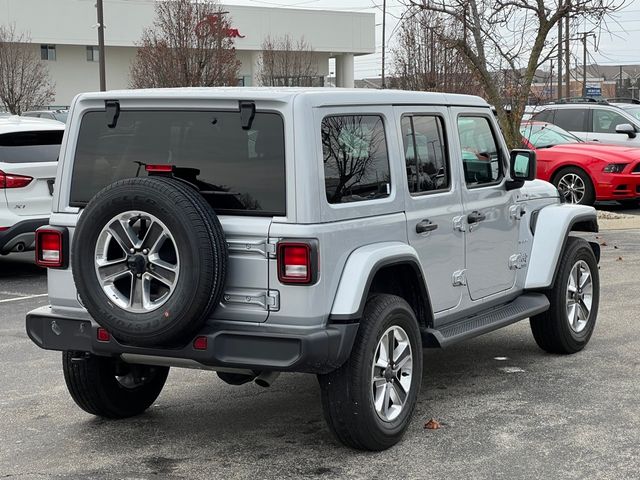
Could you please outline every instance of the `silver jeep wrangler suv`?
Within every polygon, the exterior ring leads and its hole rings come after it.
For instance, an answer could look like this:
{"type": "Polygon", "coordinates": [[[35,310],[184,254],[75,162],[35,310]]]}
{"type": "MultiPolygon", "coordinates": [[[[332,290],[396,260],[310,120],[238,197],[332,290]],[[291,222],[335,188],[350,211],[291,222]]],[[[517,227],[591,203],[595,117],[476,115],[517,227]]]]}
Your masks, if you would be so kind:
{"type": "Polygon", "coordinates": [[[121,418],[143,413],[159,395],[171,366],[214,370],[224,382],[237,385],[253,380],[266,387],[283,371],[318,374],[325,417],[337,439],[356,449],[382,450],[397,443],[411,420],[423,374],[423,347],[442,347],[529,318],[536,343],[547,352],[574,353],[585,347],[594,329],[599,302],[598,245],[570,235],[571,231],[597,231],[596,213],[591,207],[561,204],[556,188],[535,179],[535,154],[525,150],[508,151],[489,105],[478,97],[429,93],[329,89],[283,90],[231,88],[122,91],[82,94],[74,100],[62,146],[50,224],[37,232],[37,262],[48,268],[49,306],[29,312],[25,323],[30,338],[41,348],[62,351],[64,375],[71,396],[83,410],[102,417],[121,418]]]}

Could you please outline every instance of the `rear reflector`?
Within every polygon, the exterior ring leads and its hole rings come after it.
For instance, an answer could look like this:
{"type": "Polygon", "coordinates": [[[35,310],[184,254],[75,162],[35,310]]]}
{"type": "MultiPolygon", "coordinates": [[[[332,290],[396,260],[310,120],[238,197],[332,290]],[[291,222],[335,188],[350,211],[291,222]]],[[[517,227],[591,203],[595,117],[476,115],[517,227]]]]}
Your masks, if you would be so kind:
{"type": "Polygon", "coordinates": [[[199,336],[194,339],[193,344],[193,348],[196,350],[206,350],[208,345],[208,340],[206,336],[199,336]]]}
{"type": "Polygon", "coordinates": [[[106,342],[110,341],[110,335],[108,331],[103,328],[98,328],[97,331],[97,340],[102,342],[106,342]]]}
{"type": "Polygon", "coordinates": [[[60,268],[64,266],[65,262],[64,253],[66,229],[51,227],[42,227],[36,231],[36,263],[40,266],[48,268],[60,268]]]}
{"type": "Polygon", "coordinates": [[[312,280],[311,245],[304,243],[280,242],[278,245],[278,272],[280,283],[310,284],[312,280]]]}
{"type": "Polygon", "coordinates": [[[27,186],[33,179],[32,177],[20,175],[5,173],[0,170],[0,189],[7,188],[21,188],[27,186]]]}

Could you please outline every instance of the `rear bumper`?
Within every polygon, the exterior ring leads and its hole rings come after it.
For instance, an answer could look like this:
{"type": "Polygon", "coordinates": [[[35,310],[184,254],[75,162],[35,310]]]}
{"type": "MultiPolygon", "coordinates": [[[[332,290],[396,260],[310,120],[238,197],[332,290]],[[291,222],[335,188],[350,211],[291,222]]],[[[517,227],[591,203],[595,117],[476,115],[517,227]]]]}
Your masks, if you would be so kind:
{"type": "Polygon", "coordinates": [[[104,356],[124,356],[128,358],[136,358],[138,363],[145,363],[188,366],[196,368],[247,369],[258,371],[283,371],[317,373],[326,373],[337,368],[345,362],[351,351],[359,324],[330,325],[316,330],[301,332],[297,329],[269,331],[263,326],[248,325],[244,326],[219,324],[206,326],[197,334],[207,338],[207,350],[195,350],[191,342],[180,348],[152,348],[131,346],[120,343],[112,337],[106,342],[97,340],[98,325],[92,321],[69,318],[52,313],[50,307],[43,307],[26,314],[26,330],[33,343],[44,349],[63,351],[82,351],[104,356]]]}
{"type": "Polygon", "coordinates": [[[32,250],[34,247],[35,235],[35,231],[40,227],[48,224],[49,219],[47,218],[30,219],[21,221],[15,224],[6,230],[0,231],[0,253],[5,254],[14,251],[32,250]]]}

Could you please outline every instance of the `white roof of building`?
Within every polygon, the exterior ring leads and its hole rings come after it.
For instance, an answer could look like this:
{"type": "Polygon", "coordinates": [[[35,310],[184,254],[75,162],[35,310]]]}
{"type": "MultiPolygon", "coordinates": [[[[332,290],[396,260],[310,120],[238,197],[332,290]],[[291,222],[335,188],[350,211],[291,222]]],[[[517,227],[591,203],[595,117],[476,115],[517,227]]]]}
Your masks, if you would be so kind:
{"type": "Polygon", "coordinates": [[[478,96],[429,92],[420,92],[395,90],[350,89],[344,88],[280,88],[258,87],[227,87],[205,88],[186,87],[182,88],[142,89],[116,90],[104,92],[93,92],[81,94],[81,99],[94,99],[105,100],[109,99],[144,98],[152,99],[175,98],[213,100],[245,100],[268,101],[282,103],[290,103],[297,97],[303,97],[315,105],[338,105],[397,104],[416,105],[424,104],[431,105],[453,105],[487,107],[487,102],[478,96]]]}
{"type": "MultiPolygon", "coordinates": [[[[359,12],[224,5],[223,10],[229,12],[231,27],[237,29],[244,38],[235,38],[235,49],[240,50],[259,51],[266,36],[288,35],[295,41],[303,37],[316,52],[366,54],[375,52],[375,13],[359,12]]],[[[0,0],[0,24],[14,24],[19,32],[29,32],[32,43],[41,44],[83,45],[97,45],[96,16],[95,0],[0,0]]],[[[135,47],[140,41],[143,29],[150,26],[154,18],[154,0],[104,0],[105,45],[111,46],[135,47]]]]}
{"type": "Polygon", "coordinates": [[[64,130],[65,124],[61,122],[53,120],[30,117],[24,117],[15,115],[8,117],[0,117],[0,134],[30,131],[59,130],[64,130]]]}

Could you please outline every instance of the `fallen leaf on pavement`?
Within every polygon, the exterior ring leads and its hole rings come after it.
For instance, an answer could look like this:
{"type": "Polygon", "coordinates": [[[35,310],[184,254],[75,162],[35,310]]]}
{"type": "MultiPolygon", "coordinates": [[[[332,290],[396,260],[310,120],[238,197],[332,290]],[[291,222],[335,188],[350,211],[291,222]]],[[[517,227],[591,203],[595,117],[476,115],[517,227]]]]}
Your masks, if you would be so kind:
{"type": "Polygon", "coordinates": [[[622,261],[623,259],[621,256],[617,258],[617,261],[622,261]]]}
{"type": "Polygon", "coordinates": [[[425,423],[424,428],[427,429],[437,429],[441,428],[441,424],[436,420],[433,418],[432,418],[427,422],[425,423]]]}
{"type": "Polygon", "coordinates": [[[606,246],[608,245],[606,241],[604,241],[599,244],[602,246],[606,246]]]}

